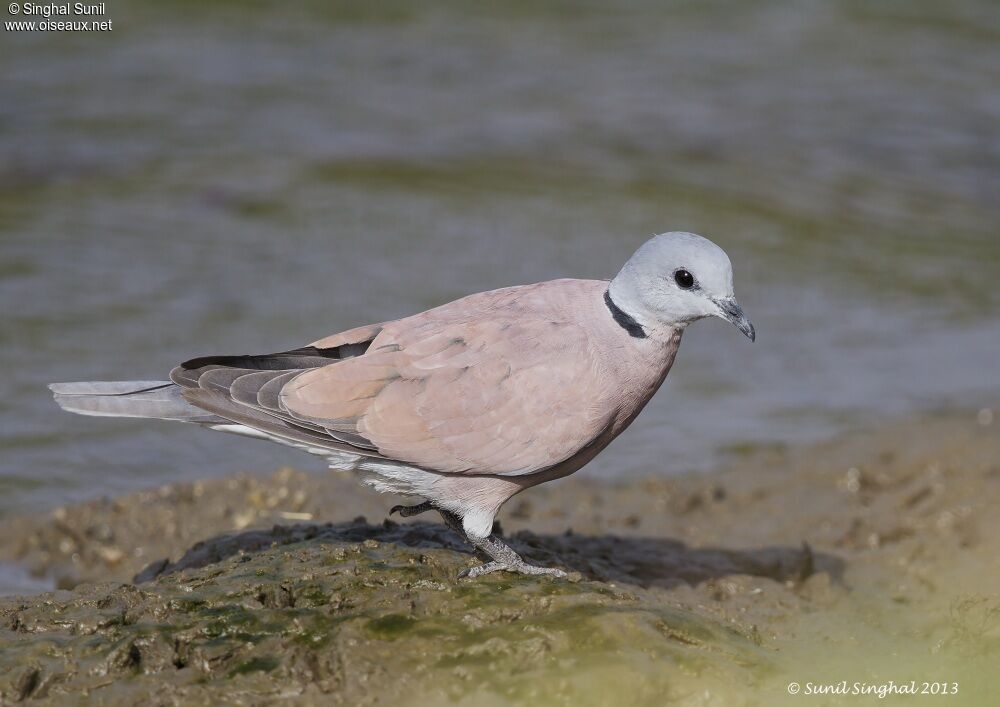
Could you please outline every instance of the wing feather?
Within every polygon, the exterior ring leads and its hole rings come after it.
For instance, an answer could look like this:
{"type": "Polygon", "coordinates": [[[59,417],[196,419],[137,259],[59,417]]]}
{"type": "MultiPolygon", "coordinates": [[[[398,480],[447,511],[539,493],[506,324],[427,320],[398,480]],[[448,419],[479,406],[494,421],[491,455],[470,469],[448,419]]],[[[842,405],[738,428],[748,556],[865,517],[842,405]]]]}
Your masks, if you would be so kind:
{"type": "Polygon", "coordinates": [[[299,350],[260,356],[206,357],[184,363],[170,374],[191,403],[224,418],[297,443],[394,461],[445,473],[521,475],[543,471],[575,455],[606,433],[617,413],[615,384],[604,374],[586,323],[576,320],[572,307],[559,304],[583,292],[557,282],[481,293],[408,318],[332,335],[299,350]]]}
{"type": "Polygon", "coordinates": [[[352,428],[342,431],[330,430],[309,420],[298,420],[281,407],[279,397],[280,387],[306,370],[330,365],[365,353],[372,341],[357,338],[364,334],[378,335],[381,326],[355,329],[338,337],[330,337],[330,345],[323,347],[311,346],[275,354],[202,357],[185,362],[171,371],[171,380],[182,388],[183,397],[193,405],[228,420],[294,443],[336,452],[346,451],[369,456],[377,454],[372,443],[352,428]]]}

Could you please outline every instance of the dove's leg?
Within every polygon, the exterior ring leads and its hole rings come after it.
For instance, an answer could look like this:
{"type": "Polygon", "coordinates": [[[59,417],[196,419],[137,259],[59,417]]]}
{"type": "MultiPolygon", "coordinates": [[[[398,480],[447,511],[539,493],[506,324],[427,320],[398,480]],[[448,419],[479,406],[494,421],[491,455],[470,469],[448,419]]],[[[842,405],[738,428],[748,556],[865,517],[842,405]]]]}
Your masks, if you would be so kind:
{"type": "Polygon", "coordinates": [[[420,514],[435,509],[429,501],[425,501],[419,504],[409,506],[401,505],[397,505],[391,508],[389,512],[390,515],[398,512],[402,517],[408,517],[420,514]]]}
{"type": "Polygon", "coordinates": [[[421,514],[428,511],[435,510],[440,514],[446,525],[460,535],[464,540],[469,540],[463,527],[462,520],[455,514],[449,511],[436,507],[429,501],[425,501],[411,506],[397,505],[390,509],[389,514],[399,513],[402,517],[409,517],[421,514]]]}
{"type": "Polygon", "coordinates": [[[471,542],[471,541],[463,525],[462,519],[453,512],[439,508],[436,508],[447,526],[459,535],[464,540],[471,542]]]}
{"type": "Polygon", "coordinates": [[[465,570],[458,577],[476,577],[498,571],[507,571],[529,575],[549,575],[557,577],[567,577],[566,572],[556,568],[546,568],[528,564],[513,549],[492,533],[481,537],[467,531],[461,518],[453,512],[435,507],[429,500],[410,506],[396,505],[390,511],[390,515],[398,512],[401,516],[408,517],[420,514],[432,510],[437,510],[448,527],[492,559],[485,564],[465,570]]]}
{"type": "Polygon", "coordinates": [[[460,573],[459,577],[476,577],[498,571],[506,571],[529,575],[550,575],[556,577],[567,577],[566,572],[560,569],[535,566],[527,563],[509,546],[493,534],[483,537],[478,537],[466,532],[467,539],[478,549],[490,557],[491,561],[479,566],[464,570],[460,573]]]}

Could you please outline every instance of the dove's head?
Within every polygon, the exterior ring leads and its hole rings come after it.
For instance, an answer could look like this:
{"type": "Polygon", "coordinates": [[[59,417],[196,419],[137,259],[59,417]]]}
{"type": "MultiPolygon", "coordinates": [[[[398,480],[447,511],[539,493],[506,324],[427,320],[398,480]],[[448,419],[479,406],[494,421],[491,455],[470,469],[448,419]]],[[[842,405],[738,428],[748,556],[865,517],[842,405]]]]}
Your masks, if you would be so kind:
{"type": "Polygon", "coordinates": [[[656,235],[640,247],[611,282],[608,291],[609,305],[617,309],[648,332],[670,328],[682,328],[699,319],[711,316],[722,318],[732,323],[752,341],[756,338],[754,328],[735,299],[732,268],[729,258],[721,248],[703,237],[687,232],[672,232],[656,235]]]}

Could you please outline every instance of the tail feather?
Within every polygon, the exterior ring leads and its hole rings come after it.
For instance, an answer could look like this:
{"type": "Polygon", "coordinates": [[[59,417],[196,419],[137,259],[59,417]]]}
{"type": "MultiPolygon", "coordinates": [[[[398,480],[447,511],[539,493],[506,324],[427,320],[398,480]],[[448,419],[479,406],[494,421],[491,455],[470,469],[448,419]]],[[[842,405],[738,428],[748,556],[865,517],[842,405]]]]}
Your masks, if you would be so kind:
{"type": "Polygon", "coordinates": [[[169,381],[113,381],[105,382],[93,381],[91,382],[57,383],[48,385],[57,404],[64,410],[82,415],[97,416],[150,418],[212,424],[224,423],[225,420],[192,405],[181,396],[181,387],[169,381]]]}

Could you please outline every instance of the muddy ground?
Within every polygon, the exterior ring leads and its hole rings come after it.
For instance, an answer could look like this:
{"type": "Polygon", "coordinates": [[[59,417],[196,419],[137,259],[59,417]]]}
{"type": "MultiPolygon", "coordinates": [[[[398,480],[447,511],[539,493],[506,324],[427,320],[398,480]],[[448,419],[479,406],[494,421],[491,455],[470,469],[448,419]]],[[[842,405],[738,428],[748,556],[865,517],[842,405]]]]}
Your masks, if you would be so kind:
{"type": "Polygon", "coordinates": [[[46,516],[10,519],[0,525],[0,559],[21,563],[60,588],[42,595],[0,598],[0,700],[108,704],[442,704],[694,704],[1000,704],[1000,425],[987,410],[904,423],[797,450],[748,450],[719,473],[642,479],[612,485],[576,477],[528,491],[505,506],[500,520],[509,539],[529,560],[573,570],[571,581],[503,575],[457,580],[459,571],[480,561],[431,514],[399,523],[384,519],[396,499],[374,495],[345,476],[292,471],[185,484],[58,509],[46,516]],[[875,691],[864,695],[808,694],[817,690],[875,691]]]}

